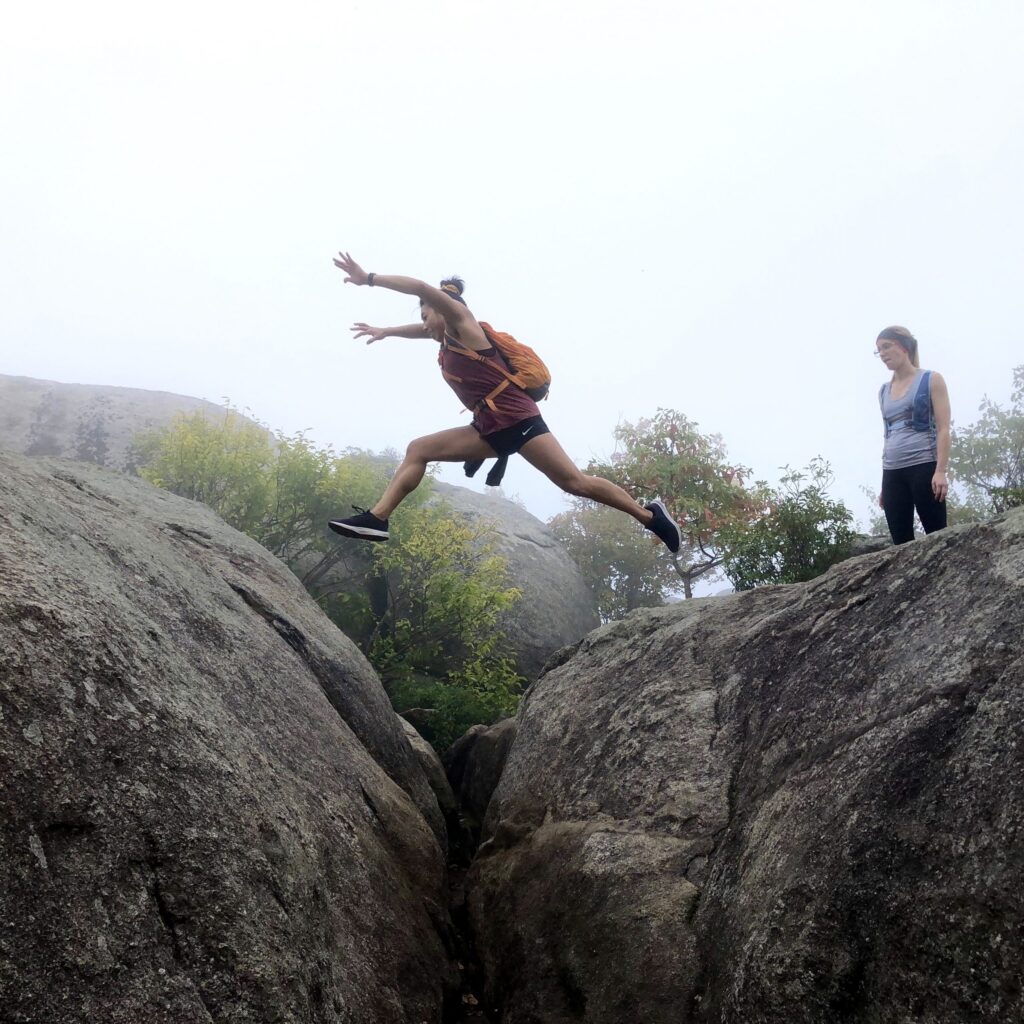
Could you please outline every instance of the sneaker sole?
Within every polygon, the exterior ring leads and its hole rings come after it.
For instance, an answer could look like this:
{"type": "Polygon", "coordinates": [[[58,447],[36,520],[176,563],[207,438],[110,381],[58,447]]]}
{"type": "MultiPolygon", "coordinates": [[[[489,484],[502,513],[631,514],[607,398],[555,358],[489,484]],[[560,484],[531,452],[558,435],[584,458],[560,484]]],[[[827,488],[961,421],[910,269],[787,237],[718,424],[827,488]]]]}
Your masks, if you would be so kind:
{"type": "Polygon", "coordinates": [[[671,523],[675,531],[677,539],[677,545],[675,551],[672,550],[671,546],[666,544],[672,554],[677,554],[682,545],[682,533],[678,525],[668,512],[667,508],[659,498],[649,503],[648,507],[657,506],[661,511],[669,523],[671,523]]]}
{"type": "Polygon", "coordinates": [[[355,527],[339,522],[331,521],[327,524],[331,530],[341,535],[371,541],[383,542],[389,540],[389,533],[384,531],[375,530],[371,528],[359,527],[355,527]]]}

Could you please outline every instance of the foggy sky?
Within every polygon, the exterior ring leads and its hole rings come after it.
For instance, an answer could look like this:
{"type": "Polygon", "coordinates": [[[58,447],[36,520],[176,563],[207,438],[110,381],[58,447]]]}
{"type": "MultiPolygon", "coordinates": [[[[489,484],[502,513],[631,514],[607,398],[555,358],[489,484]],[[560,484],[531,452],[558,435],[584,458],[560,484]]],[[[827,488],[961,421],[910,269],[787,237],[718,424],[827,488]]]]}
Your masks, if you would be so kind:
{"type": "MultiPolygon", "coordinates": [[[[412,437],[469,421],[438,373],[433,343],[390,340],[368,347],[350,338],[353,320],[388,326],[417,318],[413,299],[344,285],[330,258],[341,247],[376,273],[465,277],[472,311],[537,348],[555,376],[544,417],[577,463],[611,451],[613,426],[670,406],[723,436],[732,458],[768,480],[821,454],[838,476],[833,491],[864,518],[868,504],[858,488],[880,482],[881,429],[876,396],[885,371],[871,353],[881,327],[904,323],[919,337],[923,364],[946,375],[956,424],[970,423],[984,394],[1006,401],[1022,345],[1024,6],[1012,2],[780,3],[487,3],[178,4],[172,7],[38,2],[7,11],[0,47],[0,280],[0,372],[62,381],[152,388],[236,403],[278,430],[308,429],[320,444],[401,450],[412,437]]],[[[512,461],[505,486],[543,519],[565,508],[559,491],[520,460],[512,461]]]]}

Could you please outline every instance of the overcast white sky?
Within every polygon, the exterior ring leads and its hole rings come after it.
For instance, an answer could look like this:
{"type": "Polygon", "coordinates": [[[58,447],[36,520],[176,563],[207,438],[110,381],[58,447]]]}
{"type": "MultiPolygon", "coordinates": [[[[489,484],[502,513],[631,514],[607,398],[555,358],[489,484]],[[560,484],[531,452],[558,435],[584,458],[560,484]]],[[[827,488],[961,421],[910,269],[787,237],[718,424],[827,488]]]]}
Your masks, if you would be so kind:
{"type": "MultiPolygon", "coordinates": [[[[291,3],[31,3],[7,8],[0,40],[0,372],[66,381],[150,388],[233,402],[286,433],[305,428],[334,447],[403,448],[412,437],[468,421],[437,372],[432,343],[392,340],[369,347],[349,339],[353,320],[388,325],[416,318],[415,303],[397,294],[345,286],[330,257],[345,247],[369,270],[437,279],[460,272],[472,311],[537,348],[555,375],[544,417],[577,462],[611,451],[614,424],[672,406],[723,437],[733,458],[767,479],[820,453],[834,464],[837,494],[864,516],[860,484],[878,485],[881,436],[876,394],[884,375],[871,349],[881,327],[904,323],[920,338],[923,364],[946,374],[957,422],[970,423],[984,394],[1008,399],[1012,367],[1023,362],[1024,3],[1013,2],[659,2],[375,2],[291,3]]],[[[564,509],[560,492],[518,459],[506,484],[542,519],[564,509]]]]}

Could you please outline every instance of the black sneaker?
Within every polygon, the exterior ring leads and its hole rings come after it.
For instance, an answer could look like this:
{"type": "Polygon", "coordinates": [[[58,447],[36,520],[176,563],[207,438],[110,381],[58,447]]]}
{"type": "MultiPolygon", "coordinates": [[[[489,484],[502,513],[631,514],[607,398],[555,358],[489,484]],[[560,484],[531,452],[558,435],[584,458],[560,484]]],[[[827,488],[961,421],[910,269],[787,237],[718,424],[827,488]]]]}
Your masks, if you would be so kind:
{"type": "Polygon", "coordinates": [[[359,514],[349,518],[329,521],[328,525],[331,530],[342,535],[375,542],[381,542],[389,540],[388,520],[379,518],[368,511],[357,506],[351,506],[359,514]]]}
{"type": "Polygon", "coordinates": [[[650,523],[646,525],[645,529],[652,531],[669,549],[674,554],[679,552],[682,541],[682,533],[676,521],[672,518],[663,502],[659,498],[646,505],[646,509],[652,512],[653,517],[650,523]]]}

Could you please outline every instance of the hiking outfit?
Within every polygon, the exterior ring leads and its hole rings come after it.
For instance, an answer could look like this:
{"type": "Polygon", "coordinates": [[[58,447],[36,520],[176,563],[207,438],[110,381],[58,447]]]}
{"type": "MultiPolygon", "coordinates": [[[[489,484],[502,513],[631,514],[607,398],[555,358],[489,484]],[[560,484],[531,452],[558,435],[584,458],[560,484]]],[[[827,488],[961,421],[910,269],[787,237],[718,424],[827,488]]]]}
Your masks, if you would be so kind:
{"type": "Polygon", "coordinates": [[[447,333],[439,349],[438,360],[442,375],[467,410],[473,413],[471,424],[499,457],[515,454],[532,438],[550,432],[533,397],[524,389],[510,381],[508,376],[514,373],[493,341],[489,327],[484,327],[485,334],[492,343],[486,350],[475,351],[467,348],[447,333]]]}
{"type": "MultiPolygon", "coordinates": [[[[485,350],[471,350],[446,331],[440,346],[438,361],[443,377],[473,417],[471,424],[498,459],[486,478],[487,485],[496,486],[501,482],[509,456],[516,454],[534,438],[550,433],[536,401],[547,396],[551,376],[535,352],[508,335],[496,331],[483,321],[478,323],[490,345],[485,350]]],[[[363,509],[354,506],[357,516],[328,522],[329,528],[340,534],[370,541],[386,541],[389,537],[388,522],[363,509]]],[[[681,549],[682,531],[659,499],[643,507],[652,513],[652,520],[644,528],[652,532],[675,554],[681,549]]],[[[484,460],[472,460],[464,463],[466,475],[472,477],[484,460]]]]}
{"type": "Polygon", "coordinates": [[[932,489],[932,479],[937,467],[937,430],[930,392],[931,372],[918,369],[903,396],[895,400],[891,394],[891,381],[882,385],[879,392],[879,404],[884,423],[883,470],[881,501],[893,543],[899,545],[914,539],[913,519],[915,508],[926,534],[947,527],[946,503],[936,499],[932,489]]]}
{"type": "MultiPolygon", "coordinates": [[[[535,437],[550,433],[533,396],[542,397],[547,394],[548,383],[524,386],[516,381],[516,371],[497,344],[496,332],[487,324],[480,324],[491,346],[479,351],[466,348],[453,336],[446,333],[439,350],[438,361],[443,376],[467,409],[473,413],[472,426],[495,453],[497,461],[486,477],[487,486],[498,486],[503,477],[509,456],[517,454],[523,446],[535,437]]],[[[367,510],[354,506],[357,516],[328,522],[329,527],[335,532],[360,539],[379,542],[389,540],[388,521],[380,519],[367,510]]],[[[482,459],[464,463],[466,475],[472,477],[482,464],[482,459]]],[[[531,350],[526,349],[546,376],[547,370],[531,350]]],[[[516,344],[509,336],[500,335],[516,344]]]]}

